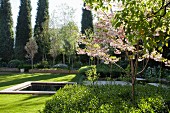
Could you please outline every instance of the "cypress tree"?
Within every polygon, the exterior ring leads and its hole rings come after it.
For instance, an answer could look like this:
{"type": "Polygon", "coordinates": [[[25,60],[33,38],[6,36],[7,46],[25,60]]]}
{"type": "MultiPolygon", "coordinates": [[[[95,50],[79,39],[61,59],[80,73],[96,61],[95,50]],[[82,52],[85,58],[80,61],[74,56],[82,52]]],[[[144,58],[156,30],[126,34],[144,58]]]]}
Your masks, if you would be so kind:
{"type": "Polygon", "coordinates": [[[81,28],[81,33],[84,34],[86,33],[84,32],[88,29],[91,29],[93,32],[93,21],[92,12],[86,8],[86,4],[84,2],[84,7],[82,9],[82,15],[81,28]]]}
{"type": "MultiPolygon", "coordinates": [[[[0,1],[0,46],[2,44],[1,41],[1,17],[2,19],[1,12],[1,0],[0,1]]],[[[1,59],[1,53],[0,55],[0,61],[1,59]]],[[[1,48],[0,47],[0,49],[1,49],[1,48]]]]}
{"type": "Polygon", "coordinates": [[[43,60],[41,61],[46,60],[47,60],[47,55],[49,52],[50,47],[50,43],[48,31],[49,27],[49,11],[48,13],[49,4],[48,0],[39,0],[37,4],[38,4],[37,13],[35,25],[34,30],[34,36],[36,40],[38,47],[38,53],[35,57],[36,62],[37,61],[40,61],[41,58],[43,60]]]}
{"type": "Polygon", "coordinates": [[[19,60],[25,60],[25,57],[27,53],[25,49],[25,46],[26,44],[32,36],[32,32],[31,19],[31,5],[30,0],[20,0],[20,5],[21,3],[20,7],[19,14],[17,21],[16,32],[16,36],[15,51],[15,58],[19,60]]]}
{"type": "Polygon", "coordinates": [[[10,0],[1,0],[0,13],[1,16],[0,19],[1,17],[0,22],[0,58],[2,58],[2,60],[6,62],[10,61],[13,57],[13,52],[14,54],[13,49],[14,42],[13,31],[13,22],[12,18],[11,7],[10,0]]]}
{"type": "MultiPolygon", "coordinates": [[[[93,33],[93,20],[92,13],[88,8],[87,10],[86,3],[84,3],[84,5],[82,9],[82,14],[81,29],[81,33],[84,34],[85,34],[86,30],[90,29],[93,33]]],[[[86,63],[88,62],[88,58],[90,62],[90,57],[86,55],[80,55],[80,58],[81,62],[86,63]]],[[[84,44],[80,44],[79,47],[81,48],[85,48],[85,45],[84,44]]]]}

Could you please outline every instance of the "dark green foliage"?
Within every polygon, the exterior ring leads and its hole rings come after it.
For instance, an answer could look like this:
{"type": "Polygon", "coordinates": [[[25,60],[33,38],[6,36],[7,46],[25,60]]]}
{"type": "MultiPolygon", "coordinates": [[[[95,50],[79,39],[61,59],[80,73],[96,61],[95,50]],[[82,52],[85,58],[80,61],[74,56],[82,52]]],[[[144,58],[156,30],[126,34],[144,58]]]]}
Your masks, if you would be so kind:
{"type": "Polygon", "coordinates": [[[99,72],[100,74],[101,79],[102,78],[105,77],[109,77],[110,75],[110,70],[111,72],[109,65],[104,64],[100,64],[96,66],[98,74],[99,72]]]}
{"type": "Polygon", "coordinates": [[[74,61],[73,67],[76,69],[80,68],[82,65],[83,64],[79,61],[75,62],[74,61]]]}
{"type": "Polygon", "coordinates": [[[32,32],[31,19],[31,5],[30,0],[20,0],[20,5],[21,3],[20,7],[19,14],[17,22],[16,31],[16,36],[15,51],[15,58],[21,60],[25,60],[25,57],[27,53],[25,49],[25,46],[26,44],[32,36],[32,32]]]}
{"type": "Polygon", "coordinates": [[[0,61],[0,67],[7,67],[7,63],[3,61],[0,61]]]}
{"type": "Polygon", "coordinates": [[[19,68],[19,66],[23,64],[23,62],[17,59],[9,61],[8,65],[10,66],[8,67],[15,68],[19,68]]]}
{"type": "Polygon", "coordinates": [[[93,21],[92,12],[86,8],[86,6],[84,2],[84,7],[82,9],[82,15],[81,28],[81,33],[84,34],[86,33],[84,32],[88,29],[91,29],[93,32],[93,21]]]}
{"type": "Polygon", "coordinates": [[[25,72],[28,72],[30,68],[31,70],[32,68],[33,67],[29,64],[22,64],[17,67],[20,69],[24,69],[25,72]]]}
{"type": "Polygon", "coordinates": [[[45,107],[43,111],[45,113],[64,113],[62,112],[68,113],[66,112],[73,113],[79,112],[82,113],[86,112],[95,113],[118,113],[122,112],[123,113],[136,112],[134,111],[144,112],[144,110],[149,112],[153,111],[158,113],[159,112],[168,112],[167,104],[166,106],[164,101],[168,101],[170,94],[170,90],[168,89],[164,89],[151,86],[138,86],[136,87],[138,92],[136,98],[135,105],[132,103],[131,98],[131,91],[130,93],[131,86],[127,86],[115,85],[114,86],[110,85],[92,86],[70,85],[71,86],[66,86],[62,89],[58,90],[56,94],[54,95],[52,99],[47,101],[45,107]]]}
{"type": "Polygon", "coordinates": [[[0,20],[0,58],[2,58],[2,61],[8,62],[12,59],[13,55],[13,44],[14,46],[13,42],[14,44],[13,31],[13,23],[12,18],[11,7],[10,0],[2,0],[1,2],[0,13],[0,17],[1,15],[0,20]]]}
{"type": "Polygon", "coordinates": [[[85,75],[85,72],[91,69],[92,69],[93,66],[84,66],[79,69],[79,74],[84,75],[85,75]]]}
{"type": "MultiPolygon", "coordinates": [[[[123,70],[116,66],[117,65],[112,64],[112,67],[107,64],[98,64],[100,65],[96,65],[97,73],[101,74],[100,75],[100,78],[110,77],[115,78],[122,76],[120,75],[124,75],[124,74],[123,70]]],[[[93,66],[84,66],[79,69],[79,74],[84,75],[85,75],[85,72],[93,68],[91,67],[93,66]]]]}
{"type": "Polygon", "coordinates": [[[48,13],[49,4],[48,0],[39,0],[38,3],[37,13],[35,25],[34,30],[34,36],[36,40],[38,47],[38,53],[35,57],[35,59],[37,62],[41,60],[47,60],[47,54],[49,53],[50,45],[49,35],[48,31],[49,27],[49,11],[48,13]]]}
{"type": "Polygon", "coordinates": [[[39,69],[45,68],[49,68],[50,67],[48,61],[42,61],[40,63],[34,64],[36,65],[33,67],[37,68],[41,68],[39,69]]]}

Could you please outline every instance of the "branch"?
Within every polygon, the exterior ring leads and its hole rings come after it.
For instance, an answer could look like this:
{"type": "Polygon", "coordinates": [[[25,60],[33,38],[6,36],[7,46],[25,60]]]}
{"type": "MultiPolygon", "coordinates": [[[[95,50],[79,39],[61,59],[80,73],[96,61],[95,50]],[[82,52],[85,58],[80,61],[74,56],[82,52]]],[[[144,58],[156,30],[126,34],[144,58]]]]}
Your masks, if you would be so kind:
{"type": "Polygon", "coordinates": [[[149,58],[148,58],[146,63],[144,67],[141,71],[137,73],[137,75],[141,74],[146,68],[149,61],[149,58]]]}
{"type": "Polygon", "coordinates": [[[130,74],[124,69],[120,66],[114,62],[112,63],[114,64],[121,69],[128,75],[130,74]]]}
{"type": "Polygon", "coordinates": [[[170,6],[170,1],[165,5],[164,6],[165,0],[162,0],[162,4],[161,8],[157,11],[152,13],[155,15],[161,11],[161,10],[166,8],[166,6],[167,8],[169,4],[170,6]]]}

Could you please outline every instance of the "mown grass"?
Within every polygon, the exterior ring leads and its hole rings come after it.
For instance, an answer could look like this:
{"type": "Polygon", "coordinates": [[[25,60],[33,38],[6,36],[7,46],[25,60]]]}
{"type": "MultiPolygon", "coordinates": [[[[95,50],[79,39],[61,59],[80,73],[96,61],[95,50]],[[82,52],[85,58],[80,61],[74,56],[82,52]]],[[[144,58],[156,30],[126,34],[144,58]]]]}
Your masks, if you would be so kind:
{"type": "MultiPolygon", "coordinates": [[[[52,97],[49,95],[41,95],[43,96],[35,95],[31,95],[25,94],[21,95],[15,94],[0,94],[0,113],[38,113],[38,111],[43,109],[44,105],[46,100],[50,99],[52,97]]],[[[2,90],[4,89],[15,85],[21,83],[28,81],[43,81],[56,82],[60,81],[69,82],[77,82],[79,79],[81,77],[75,74],[66,74],[68,75],[60,74],[41,73],[29,74],[31,73],[18,74],[14,73],[16,74],[0,74],[0,90],[2,90]]]]}

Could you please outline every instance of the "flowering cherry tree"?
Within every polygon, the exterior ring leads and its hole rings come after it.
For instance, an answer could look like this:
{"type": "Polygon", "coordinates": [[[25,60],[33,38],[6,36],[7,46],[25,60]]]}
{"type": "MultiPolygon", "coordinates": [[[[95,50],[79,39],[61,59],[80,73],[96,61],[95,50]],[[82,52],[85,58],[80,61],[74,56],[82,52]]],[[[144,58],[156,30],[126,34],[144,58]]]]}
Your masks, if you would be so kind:
{"type": "Polygon", "coordinates": [[[103,10],[98,10],[102,8],[108,10],[111,3],[110,0],[103,1],[93,0],[84,0],[96,9],[99,19],[95,25],[95,29],[96,28],[94,33],[87,33],[90,35],[83,36],[77,43],[82,43],[86,45],[85,49],[77,48],[79,54],[86,54],[90,56],[97,57],[104,60],[107,63],[113,63],[120,67],[116,62],[121,59],[113,55],[115,54],[120,54],[124,51],[130,63],[131,72],[127,75],[131,75],[132,81],[132,99],[134,99],[134,89],[136,77],[139,74],[144,71],[150,58],[151,58],[157,61],[165,61],[163,62],[168,63],[167,59],[162,58],[162,54],[159,53],[162,51],[162,46],[166,45],[170,35],[170,29],[169,31],[170,24],[168,24],[169,20],[170,14],[168,6],[169,6],[170,2],[163,0],[152,1],[150,0],[122,0],[121,5],[121,9],[117,11],[111,13],[107,10],[107,12],[103,10]],[[143,60],[146,59],[146,64],[142,70],[138,72],[138,62],[143,60]],[[114,54],[112,52],[110,55],[110,50],[113,50],[114,54]]]}

